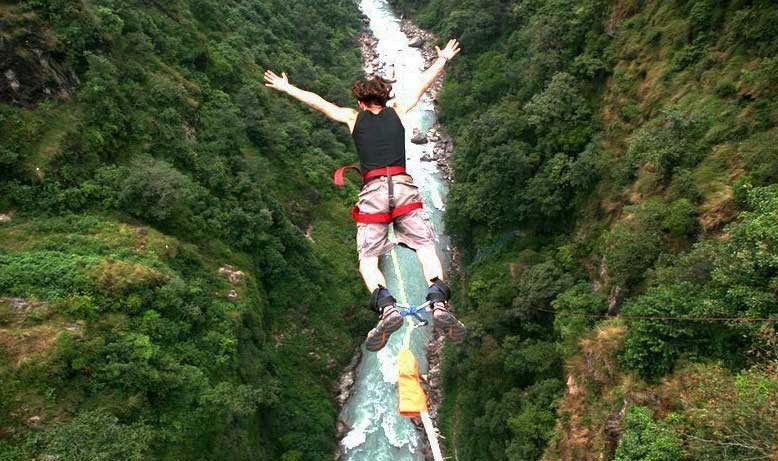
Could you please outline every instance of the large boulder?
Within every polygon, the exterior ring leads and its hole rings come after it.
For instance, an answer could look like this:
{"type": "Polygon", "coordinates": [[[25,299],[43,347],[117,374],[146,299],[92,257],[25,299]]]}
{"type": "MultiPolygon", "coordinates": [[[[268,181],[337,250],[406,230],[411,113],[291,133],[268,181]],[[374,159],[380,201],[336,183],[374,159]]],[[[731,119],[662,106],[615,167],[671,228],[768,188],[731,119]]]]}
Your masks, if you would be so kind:
{"type": "Polygon", "coordinates": [[[417,129],[414,129],[413,135],[411,139],[411,142],[415,144],[426,144],[428,141],[426,134],[417,129]]]}
{"type": "Polygon", "coordinates": [[[409,42],[409,46],[412,47],[419,48],[423,46],[424,42],[424,41],[421,37],[417,36],[414,36],[409,42]]]}

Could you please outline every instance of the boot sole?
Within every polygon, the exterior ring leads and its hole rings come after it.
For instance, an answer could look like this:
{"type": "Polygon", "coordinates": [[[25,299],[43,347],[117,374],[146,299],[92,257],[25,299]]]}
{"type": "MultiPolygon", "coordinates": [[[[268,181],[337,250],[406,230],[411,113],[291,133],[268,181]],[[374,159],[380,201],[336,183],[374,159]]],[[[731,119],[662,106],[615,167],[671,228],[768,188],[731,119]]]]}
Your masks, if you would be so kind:
{"type": "Polygon", "coordinates": [[[391,314],[375,328],[369,332],[365,345],[367,350],[372,352],[376,352],[382,349],[386,344],[391,334],[398,330],[402,326],[404,319],[398,311],[391,314]]]}
{"type": "Polygon", "coordinates": [[[439,314],[433,316],[434,326],[443,330],[446,334],[447,339],[453,343],[458,343],[462,341],[466,335],[467,328],[448,310],[438,310],[439,314]]]}

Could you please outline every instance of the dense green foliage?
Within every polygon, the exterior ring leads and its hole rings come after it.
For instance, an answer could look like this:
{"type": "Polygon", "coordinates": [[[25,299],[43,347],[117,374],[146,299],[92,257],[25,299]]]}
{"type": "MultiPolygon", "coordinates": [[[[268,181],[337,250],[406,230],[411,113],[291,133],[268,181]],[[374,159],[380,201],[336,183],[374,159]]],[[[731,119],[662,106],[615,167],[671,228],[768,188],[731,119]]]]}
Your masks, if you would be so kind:
{"type": "Polygon", "coordinates": [[[684,458],[680,440],[665,424],[658,423],[652,419],[651,411],[644,407],[631,407],[626,413],[624,421],[625,427],[615,458],[616,461],[674,461],[684,458]]]}
{"type": "MultiPolygon", "coordinates": [[[[578,343],[605,313],[639,316],[758,318],[778,316],[775,216],[778,121],[778,82],[775,77],[778,42],[778,5],[770,1],[495,0],[460,2],[449,0],[395,0],[396,4],[443,39],[459,38],[463,55],[448,66],[445,85],[439,98],[442,118],[456,140],[453,182],[446,225],[465,257],[457,304],[473,330],[464,349],[447,354],[444,424],[451,445],[463,460],[538,460],[547,444],[571,443],[572,435],[553,433],[564,373],[562,362],[577,351],[578,343]]],[[[671,372],[681,360],[705,363],[720,362],[735,376],[749,366],[763,369],[768,383],[776,380],[775,322],[627,320],[628,333],[619,357],[622,368],[652,383],[671,372]]],[[[682,431],[686,438],[663,428],[641,409],[627,413],[618,459],[679,459],[681,452],[699,455],[690,434],[716,439],[697,419],[682,431]]],[[[765,432],[759,432],[757,445],[772,443],[765,432]]],[[[679,418],[690,416],[692,407],[680,405],[679,418]]],[[[593,415],[575,414],[582,426],[589,422],[593,415]]],[[[593,459],[614,456],[612,452],[586,454],[593,459]]],[[[600,374],[620,376],[613,370],[600,370],[600,374]]],[[[726,418],[718,412],[715,427],[726,418]]]]}
{"type": "Polygon", "coordinates": [[[49,86],[50,92],[0,100],[0,212],[13,211],[11,223],[0,223],[0,458],[14,461],[52,454],[58,459],[326,459],[334,452],[335,411],[330,389],[370,318],[359,306],[362,294],[353,261],[352,228],[345,215],[354,190],[338,193],[327,187],[330,169],[354,154],[346,131],[262,86],[262,71],[268,67],[289,73],[295,82],[347,106],[350,80],[362,74],[357,44],[358,10],[351,1],[316,2],[183,0],[174,2],[27,0],[0,4],[0,44],[3,60],[13,66],[22,89],[49,86]],[[230,282],[218,269],[227,263],[245,274],[230,282]],[[35,64],[38,51],[49,64],[35,64]]]}
{"type": "MultiPolygon", "coordinates": [[[[722,243],[700,242],[679,258],[660,262],[645,293],[631,299],[624,310],[625,315],[736,318],[740,317],[759,318],[770,317],[775,314],[778,298],[775,289],[778,271],[778,185],[752,189],[748,195],[748,210],[742,213],[739,220],[726,228],[728,239],[722,243]]],[[[683,322],[675,323],[644,321],[634,321],[631,325],[624,352],[624,361],[630,367],[652,377],[661,376],[670,370],[680,353],[719,358],[735,367],[759,340],[761,323],[710,324],[702,322],[683,322]]]]}
{"type": "MultiPolygon", "coordinates": [[[[263,68],[287,71],[295,82],[346,106],[348,83],[361,72],[356,44],[357,10],[351,1],[316,2],[180,0],[175,2],[22,0],[0,4],[0,58],[17,66],[20,95],[0,98],[0,212],[13,211],[11,223],[0,223],[0,459],[252,459],[317,460],[331,457],[336,422],[330,386],[366,326],[345,205],[355,191],[336,192],[327,187],[329,171],[351,155],[347,133],[261,86],[263,68]],[[245,273],[233,281],[218,272],[227,263],[245,273]]],[[[452,451],[467,460],[555,459],[547,447],[569,442],[554,431],[566,382],[564,365],[606,312],[625,315],[626,337],[617,356],[623,370],[592,370],[621,393],[616,380],[626,371],[640,401],[626,406],[627,396],[610,395],[619,406],[597,414],[617,415],[619,445],[591,457],[630,460],[767,458],[776,445],[778,345],[774,322],[628,319],[632,316],[757,318],[778,316],[778,76],[778,5],[767,0],[544,0],[397,0],[396,4],[443,38],[460,38],[464,52],[452,62],[440,100],[442,117],[457,141],[447,225],[463,255],[464,270],[457,287],[456,303],[472,331],[463,347],[447,351],[444,372],[446,395],[441,421],[452,451]],[[663,396],[648,398],[654,383],[664,383],[663,396]]],[[[606,391],[587,388],[591,399],[606,391]]]]}

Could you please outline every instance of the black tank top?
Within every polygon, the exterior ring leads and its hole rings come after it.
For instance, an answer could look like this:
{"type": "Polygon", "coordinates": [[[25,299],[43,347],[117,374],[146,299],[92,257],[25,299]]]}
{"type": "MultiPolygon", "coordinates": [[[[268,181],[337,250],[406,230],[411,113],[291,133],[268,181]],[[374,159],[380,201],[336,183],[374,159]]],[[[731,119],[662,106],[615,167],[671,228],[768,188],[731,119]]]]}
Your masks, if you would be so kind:
{"type": "Polygon", "coordinates": [[[405,166],[405,130],[399,117],[393,108],[386,107],[377,114],[364,110],[359,112],[352,134],[360,161],[360,167],[363,173],[373,169],[389,166],[405,166]]]}

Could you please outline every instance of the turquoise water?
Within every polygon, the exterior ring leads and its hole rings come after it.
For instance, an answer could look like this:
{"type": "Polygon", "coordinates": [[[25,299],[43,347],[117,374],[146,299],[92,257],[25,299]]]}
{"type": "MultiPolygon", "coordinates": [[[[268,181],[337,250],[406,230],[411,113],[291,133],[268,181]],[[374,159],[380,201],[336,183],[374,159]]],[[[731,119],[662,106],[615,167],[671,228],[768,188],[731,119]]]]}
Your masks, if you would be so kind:
{"type": "MultiPolygon", "coordinates": [[[[342,459],[350,461],[390,461],[423,460],[418,448],[421,442],[415,429],[409,420],[400,416],[397,411],[396,381],[397,377],[396,357],[406,330],[405,326],[393,335],[385,348],[376,354],[364,350],[351,396],[339,417],[352,428],[341,443],[345,453],[342,459]]],[[[371,30],[378,40],[377,47],[379,58],[387,68],[394,66],[397,81],[394,85],[395,96],[409,95],[419,82],[425,64],[420,50],[408,46],[409,39],[400,29],[400,21],[385,0],[362,0],[358,7],[369,17],[371,30]]],[[[448,257],[448,242],[442,226],[442,217],[447,189],[434,163],[419,161],[424,153],[430,153],[434,144],[416,145],[409,141],[414,127],[426,132],[435,122],[434,106],[425,97],[406,120],[406,135],[407,168],[424,195],[425,205],[439,238],[438,252],[446,266],[448,257]]],[[[417,305],[424,301],[427,286],[415,253],[397,246],[396,254],[383,257],[381,265],[390,290],[399,301],[417,305]]],[[[415,328],[412,336],[411,347],[417,357],[422,373],[426,372],[427,365],[424,350],[431,337],[430,327],[415,328]]]]}

